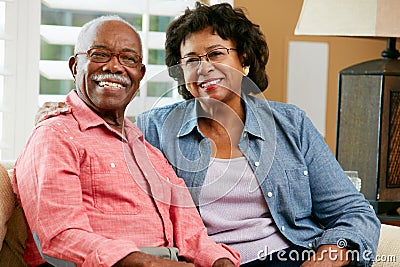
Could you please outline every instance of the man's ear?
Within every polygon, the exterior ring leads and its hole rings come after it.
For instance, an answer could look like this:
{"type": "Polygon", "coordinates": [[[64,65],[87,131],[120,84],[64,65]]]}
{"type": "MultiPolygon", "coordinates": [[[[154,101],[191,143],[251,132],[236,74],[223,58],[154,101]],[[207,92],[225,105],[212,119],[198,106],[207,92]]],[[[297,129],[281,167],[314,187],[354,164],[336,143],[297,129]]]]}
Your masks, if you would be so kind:
{"type": "Polygon", "coordinates": [[[77,65],[76,58],[73,56],[72,55],[69,59],[69,67],[74,79],[75,82],[75,78],[77,71],[77,65]]]}
{"type": "Polygon", "coordinates": [[[146,72],[146,68],[144,64],[140,64],[139,70],[141,74],[140,80],[142,80],[146,72]]]}

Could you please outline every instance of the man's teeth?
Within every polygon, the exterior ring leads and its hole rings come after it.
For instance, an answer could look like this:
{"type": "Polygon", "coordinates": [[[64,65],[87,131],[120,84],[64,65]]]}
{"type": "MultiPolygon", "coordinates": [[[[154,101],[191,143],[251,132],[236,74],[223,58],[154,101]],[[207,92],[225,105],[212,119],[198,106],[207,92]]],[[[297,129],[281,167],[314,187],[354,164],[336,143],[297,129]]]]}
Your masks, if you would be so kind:
{"type": "Polygon", "coordinates": [[[201,86],[203,88],[205,88],[209,86],[214,85],[220,82],[220,79],[216,79],[218,80],[213,80],[209,82],[205,83],[202,83],[201,86]]]}
{"type": "Polygon", "coordinates": [[[99,85],[102,87],[106,87],[104,86],[111,87],[123,88],[123,86],[121,84],[112,82],[101,81],[100,83],[99,81],[99,85]]]}

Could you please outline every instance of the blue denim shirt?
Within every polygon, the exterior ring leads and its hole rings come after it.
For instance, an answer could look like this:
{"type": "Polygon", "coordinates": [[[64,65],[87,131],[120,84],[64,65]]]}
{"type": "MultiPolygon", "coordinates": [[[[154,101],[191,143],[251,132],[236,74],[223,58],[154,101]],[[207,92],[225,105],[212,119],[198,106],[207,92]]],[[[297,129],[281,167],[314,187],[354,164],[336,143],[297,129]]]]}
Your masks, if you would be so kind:
{"type": "MultiPolygon", "coordinates": [[[[374,259],[379,237],[380,223],[369,203],[355,188],[340,166],[323,138],[303,111],[293,105],[267,101],[263,99],[242,95],[246,112],[245,123],[239,144],[239,148],[248,161],[257,179],[274,220],[283,235],[294,244],[306,247],[317,248],[323,244],[336,244],[342,242],[359,251],[360,259],[357,265],[368,266],[372,264],[370,260],[374,259]]],[[[137,125],[143,132],[147,140],[162,151],[173,167],[179,177],[184,179],[197,205],[211,156],[211,141],[201,133],[197,121],[196,110],[199,106],[197,100],[189,100],[163,107],[152,109],[137,116],[137,125]]]]}

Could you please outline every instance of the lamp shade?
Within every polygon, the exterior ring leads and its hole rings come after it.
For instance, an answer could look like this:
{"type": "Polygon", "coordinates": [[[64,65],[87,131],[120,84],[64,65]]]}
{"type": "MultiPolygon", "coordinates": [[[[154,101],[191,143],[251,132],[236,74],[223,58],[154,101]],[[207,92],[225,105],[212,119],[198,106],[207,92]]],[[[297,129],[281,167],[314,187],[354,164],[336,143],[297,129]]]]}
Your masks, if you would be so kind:
{"type": "Polygon", "coordinates": [[[400,0],[304,0],[301,12],[295,31],[295,35],[320,35],[343,36],[389,37],[400,37],[400,0]]]}

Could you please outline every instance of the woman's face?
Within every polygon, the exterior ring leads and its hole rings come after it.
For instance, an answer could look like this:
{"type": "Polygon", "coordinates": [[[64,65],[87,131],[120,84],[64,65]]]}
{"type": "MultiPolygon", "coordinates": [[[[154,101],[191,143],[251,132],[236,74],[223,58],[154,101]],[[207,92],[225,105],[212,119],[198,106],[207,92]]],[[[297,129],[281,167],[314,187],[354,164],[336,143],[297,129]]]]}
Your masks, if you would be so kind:
{"type": "Polygon", "coordinates": [[[216,33],[212,31],[211,26],[198,32],[193,33],[186,38],[181,44],[180,50],[182,59],[181,63],[187,88],[195,98],[208,99],[213,99],[221,101],[228,104],[232,101],[240,100],[241,84],[243,74],[242,65],[237,52],[235,44],[230,40],[224,40],[216,33]],[[198,56],[202,56],[200,63],[198,56]],[[208,54],[208,58],[204,54],[208,54]]]}

